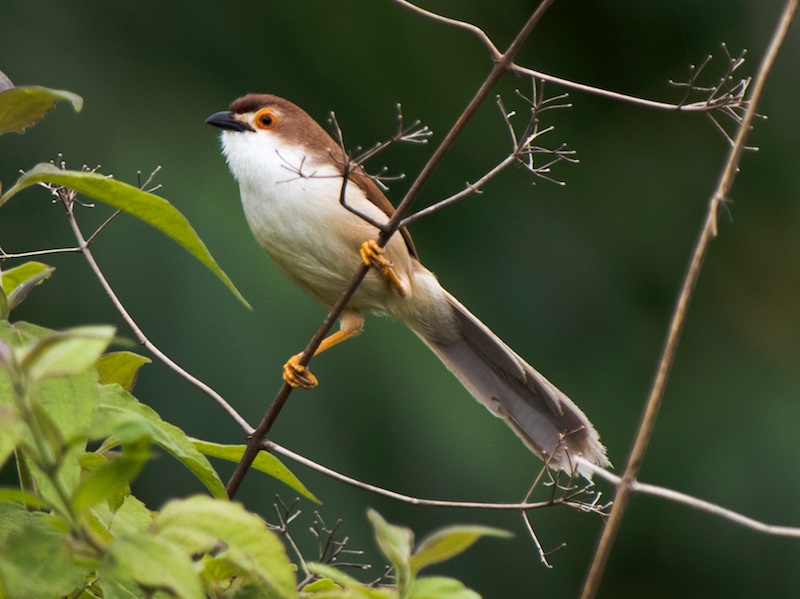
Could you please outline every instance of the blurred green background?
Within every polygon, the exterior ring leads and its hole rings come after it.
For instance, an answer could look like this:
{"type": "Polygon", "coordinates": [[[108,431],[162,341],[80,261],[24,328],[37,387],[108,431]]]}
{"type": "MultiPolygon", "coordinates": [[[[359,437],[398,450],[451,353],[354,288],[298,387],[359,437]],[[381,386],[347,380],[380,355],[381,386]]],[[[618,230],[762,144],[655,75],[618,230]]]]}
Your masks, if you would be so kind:
{"type": "MultiPolygon", "coordinates": [[[[94,243],[95,256],[132,316],[162,350],[224,395],[254,425],[279,387],[280,364],[304,346],[326,313],[284,280],[252,239],[242,215],[236,187],[219,152],[218,133],[202,121],[247,91],[273,92],[295,101],[321,122],[334,109],[350,145],[370,145],[393,131],[395,102],[434,130],[437,144],[491,67],[488,57],[474,37],[415,15],[387,0],[326,2],[249,0],[218,2],[3,0],[0,4],[0,68],[18,85],[35,84],[75,91],[86,99],[80,115],[64,104],[24,135],[5,135],[0,142],[0,181],[8,188],[22,170],[63,153],[70,168],[88,164],[129,183],[161,164],[161,193],[185,214],[255,310],[247,312],[212,275],[166,238],[130,218],[119,217],[94,243]]],[[[676,292],[728,146],[705,117],[649,110],[575,93],[572,110],[548,113],[557,130],[541,141],[554,147],[564,142],[579,152],[580,165],[559,165],[554,173],[566,186],[538,182],[514,168],[486,187],[484,193],[417,223],[412,230],[422,257],[446,287],[528,360],[580,404],[600,432],[619,471],[624,464],[658,358],[676,292]]],[[[642,477],[774,523],[800,525],[800,185],[799,152],[800,38],[796,22],[768,84],[751,142],[762,149],[746,156],[699,283],[642,477]]],[[[476,403],[409,331],[386,319],[370,318],[362,336],[313,362],[322,386],[310,393],[295,393],[274,430],[274,440],[314,460],[371,483],[421,497],[491,501],[520,501],[540,466],[513,434],[476,403]]],[[[518,62],[562,77],[654,99],[677,100],[681,95],[666,82],[685,78],[689,65],[715,54],[704,81],[713,85],[726,66],[720,43],[750,52],[741,75],[753,75],[783,4],[774,0],[605,2],[559,0],[524,47],[518,62]]],[[[599,596],[669,598],[797,596],[800,585],[800,541],[768,537],[661,500],[635,497],[624,523],[599,596]]],[[[364,516],[369,505],[421,534],[456,521],[486,523],[514,531],[514,541],[486,540],[435,572],[457,577],[486,597],[575,597],[602,525],[600,518],[561,508],[531,514],[545,549],[567,546],[550,556],[554,569],[544,569],[518,515],[412,507],[356,490],[289,463],[325,504],[319,511],[330,525],[340,518],[351,547],[368,551],[363,561],[378,561],[364,516]]],[[[16,311],[15,317],[56,328],[88,323],[113,323],[130,335],[80,257],[50,256],[57,273],[16,311]]],[[[221,442],[240,442],[241,433],[210,400],[158,363],[141,373],[136,395],[194,436],[221,442]]],[[[456,192],[504,157],[510,146],[497,106],[488,102],[426,187],[420,206],[456,192]]],[[[65,218],[43,190],[28,190],[0,210],[0,244],[7,252],[73,245],[65,218]]],[[[508,44],[536,3],[442,0],[424,6],[481,25],[501,48],[508,44]]],[[[155,509],[168,497],[201,491],[198,482],[166,456],[144,471],[134,490],[155,509]]],[[[271,519],[275,493],[291,502],[293,494],[262,475],[249,475],[238,499],[271,519]]],[[[433,148],[394,147],[373,163],[414,177],[433,148]]],[[[510,108],[523,109],[513,90],[529,91],[530,82],[509,76],[496,88],[510,108]]],[[[306,502],[294,536],[314,558],[309,527],[316,507],[306,502]]],[[[109,214],[100,207],[79,211],[86,232],[109,214]]],[[[408,182],[397,182],[389,194],[397,202],[408,182]]]]}

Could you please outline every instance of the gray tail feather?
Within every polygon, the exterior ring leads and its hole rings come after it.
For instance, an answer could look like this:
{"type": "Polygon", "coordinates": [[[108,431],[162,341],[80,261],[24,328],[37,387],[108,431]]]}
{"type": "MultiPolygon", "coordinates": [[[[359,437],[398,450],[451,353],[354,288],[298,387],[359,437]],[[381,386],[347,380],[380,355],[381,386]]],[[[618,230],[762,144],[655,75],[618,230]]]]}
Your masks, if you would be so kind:
{"type": "Polygon", "coordinates": [[[461,334],[453,341],[443,342],[429,339],[417,333],[471,393],[494,414],[506,421],[519,437],[551,467],[572,473],[576,472],[591,480],[591,470],[573,458],[579,456],[601,467],[610,466],[605,448],[592,424],[576,404],[521,358],[452,296],[447,293],[447,299],[454,311],[461,334]]]}

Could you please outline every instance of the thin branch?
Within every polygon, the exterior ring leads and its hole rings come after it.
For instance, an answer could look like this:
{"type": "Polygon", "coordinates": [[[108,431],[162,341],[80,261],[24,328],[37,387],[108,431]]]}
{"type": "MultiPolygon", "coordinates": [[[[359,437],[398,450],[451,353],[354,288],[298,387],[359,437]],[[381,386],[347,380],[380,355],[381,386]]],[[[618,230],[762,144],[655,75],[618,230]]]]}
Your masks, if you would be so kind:
{"type": "MultiPolygon", "coordinates": [[[[378,243],[382,248],[399,228],[403,219],[432,174],[471,118],[489,94],[496,83],[507,71],[522,45],[554,0],[543,0],[514,39],[506,52],[496,60],[490,73],[417,177],[393,215],[386,225],[386,230],[379,235],[378,243]]],[[[228,497],[234,496],[257,454],[261,450],[262,442],[288,399],[292,389],[288,384],[284,382],[260,424],[248,441],[247,447],[227,486],[228,497]]],[[[336,322],[367,273],[368,267],[362,264],[355,272],[352,279],[323,322],[303,352],[298,362],[302,366],[307,366],[316,350],[336,322]]]]}
{"type": "MultiPolygon", "coordinates": [[[[541,563],[550,570],[552,566],[547,558],[542,546],[534,529],[528,511],[521,511],[523,521],[536,548],[539,554],[541,563]]],[[[546,472],[549,473],[548,463],[539,473],[532,484],[524,499],[525,502],[529,501],[535,490],[538,486],[546,472]]],[[[555,455],[554,451],[551,455],[555,455]]]]}
{"type": "MultiPolygon", "coordinates": [[[[512,65],[511,71],[519,75],[554,83],[573,90],[614,100],[654,109],[684,112],[706,112],[722,108],[726,102],[731,105],[737,106],[741,104],[744,94],[744,89],[736,96],[729,96],[723,103],[718,99],[712,100],[713,94],[704,100],[688,103],[689,96],[694,91],[701,91],[705,88],[694,87],[694,79],[698,75],[701,68],[707,64],[708,58],[698,67],[691,66],[689,84],[672,84],[687,88],[687,93],[679,103],[673,103],[654,100],[639,97],[577,82],[516,64],[512,65]]],[[[741,85],[750,80],[742,80],[741,85]]]]}
{"type": "Polygon", "coordinates": [[[416,221],[453,204],[468,196],[482,193],[481,188],[489,181],[510,165],[515,163],[517,160],[516,156],[512,153],[485,174],[474,183],[467,182],[463,190],[451,196],[424,208],[407,217],[402,221],[401,226],[406,227],[416,221]]]}
{"type": "Polygon", "coordinates": [[[81,247],[75,247],[73,248],[60,248],[36,250],[24,252],[12,253],[8,253],[0,247],[0,260],[24,258],[55,254],[68,253],[81,253],[81,247]]]}
{"type": "Polygon", "coordinates": [[[393,0],[398,4],[434,21],[465,30],[475,35],[486,46],[490,53],[492,60],[496,62],[502,58],[503,56],[488,36],[482,29],[471,23],[458,20],[446,17],[421,8],[406,0],[393,0]]]}
{"type": "Polygon", "coordinates": [[[301,570],[306,581],[310,581],[313,577],[309,571],[305,560],[302,553],[293,538],[288,529],[289,524],[300,515],[301,511],[293,509],[297,503],[297,499],[291,506],[287,506],[276,496],[276,501],[273,505],[279,525],[270,525],[271,529],[276,531],[281,534],[296,556],[301,570]],[[278,502],[281,508],[279,510],[278,502]]]}
{"type": "Polygon", "coordinates": [[[86,246],[89,246],[104,228],[110,224],[116,217],[120,215],[122,211],[119,209],[113,213],[92,233],[86,240],[86,246]]]}
{"type": "Polygon", "coordinates": [[[185,380],[213,399],[248,435],[254,430],[235,409],[218,393],[205,383],[192,375],[178,365],[149,340],[142,330],[128,312],[108,282],[96,261],[89,247],[89,243],[81,231],[74,213],[73,204],[66,200],[64,204],[67,210],[68,219],[79,245],[79,251],[81,252],[114,306],[120,314],[134,334],[138,341],[156,357],[185,380]]]}
{"type": "Polygon", "coordinates": [[[597,498],[600,494],[593,491],[591,485],[581,488],[579,494],[572,491],[568,494],[543,501],[535,502],[526,501],[513,503],[493,502],[480,502],[441,500],[416,497],[393,491],[367,483],[338,472],[290,450],[271,441],[266,440],[261,443],[264,449],[279,454],[335,480],[368,492],[412,505],[432,507],[488,510],[497,511],[523,511],[546,508],[561,505],[577,509],[584,512],[603,514],[608,505],[599,503],[597,498]],[[581,493],[592,497],[592,501],[584,501],[577,498],[581,493]]]}
{"type": "MultiPolygon", "coordinates": [[[[800,538],[800,527],[794,527],[770,524],[760,521],[714,503],[671,489],[634,480],[630,485],[631,492],[662,498],[672,502],[681,504],[720,517],[755,531],[774,536],[800,538]]],[[[593,473],[613,484],[619,486],[622,482],[622,477],[616,475],[585,460],[581,460],[593,473]]]]}
{"type": "MultiPolygon", "coordinates": [[[[547,553],[544,549],[536,534],[529,516],[526,511],[523,515],[523,521],[536,548],[540,558],[541,563],[548,569],[554,568],[547,558],[547,553]]],[[[557,549],[559,549],[565,545],[561,544],[557,549]]]]}
{"type": "Polygon", "coordinates": [[[750,99],[716,189],[709,199],[707,215],[693,252],[671,320],[664,348],[630,455],[617,490],[609,520],[601,536],[581,594],[582,599],[592,599],[596,594],[631,495],[634,483],[641,467],[657,417],[676,352],[688,309],[703,262],[711,242],[717,233],[717,216],[719,207],[726,199],[738,170],[745,147],[745,141],[756,115],[755,111],[761,97],[767,77],[785,37],[797,7],[798,0],[788,0],[758,71],[750,99]]]}
{"type": "Polygon", "coordinates": [[[348,204],[346,196],[347,186],[353,171],[359,167],[349,156],[345,147],[344,136],[334,112],[332,112],[329,121],[333,129],[334,137],[335,141],[339,144],[341,155],[345,157],[342,166],[343,171],[341,175],[342,183],[340,189],[339,201],[340,205],[360,218],[375,227],[380,231],[383,231],[385,225],[375,220],[367,214],[348,204]]]}

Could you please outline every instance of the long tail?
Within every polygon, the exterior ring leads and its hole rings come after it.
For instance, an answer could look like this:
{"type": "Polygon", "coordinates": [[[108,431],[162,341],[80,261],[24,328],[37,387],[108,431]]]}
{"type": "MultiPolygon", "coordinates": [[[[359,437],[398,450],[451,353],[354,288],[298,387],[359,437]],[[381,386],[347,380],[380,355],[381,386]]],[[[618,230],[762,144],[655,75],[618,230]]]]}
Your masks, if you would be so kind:
{"type": "Polygon", "coordinates": [[[454,341],[444,343],[430,340],[418,332],[420,336],[472,394],[493,413],[507,422],[523,441],[551,467],[571,473],[577,472],[587,478],[591,479],[591,471],[573,459],[576,455],[603,467],[610,465],[598,434],[591,423],[577,405],[519,356],[451,295],[447,293],[447,300],[452,307],[460,329],[460,336],[454,341]]]}

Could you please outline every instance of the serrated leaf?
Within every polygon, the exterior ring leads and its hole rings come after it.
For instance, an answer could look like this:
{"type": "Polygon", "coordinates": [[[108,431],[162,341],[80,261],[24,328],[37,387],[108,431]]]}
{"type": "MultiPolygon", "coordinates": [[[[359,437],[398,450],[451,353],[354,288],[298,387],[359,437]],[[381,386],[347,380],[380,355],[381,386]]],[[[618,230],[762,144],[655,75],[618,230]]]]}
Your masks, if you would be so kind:
{"type": "Polygon", "coordinates": [[[133,495],[127,495],[122,504],[114,513],[110,528],[111,533],[116,536],[128,534],[137,534],[146,532],[151,524],[153,515],[147,508],[144,503],[133,495]]]}
{"type": "MultiPolygon", "coordinates": [[[[315,575],[331,581],[343,589],[344,591],[333,593],[332,597],[347,599],[386,599],[397,596],[387,589],[373,588],[366,585],[342,571],[341,569],[318,563],[312,562],[307,564],[308,571],[315,575]]],[[[329,595],[323,594],[323,598],[329,595]]]]}
{"type": "Polygon", "coordinates": [[[239,584],[239,580],[234,580],[230,587],[230,591],[226,590],[225,598],[234,599],[280,599],[271,588],[262,584],[254,582],[239,584]]]}
{"type": "Polygon", "coordinates": [[[6,538],[13,533],[17,532],[31,525],[31,520],[47,520],[48,516],[42,512],[31,512],[26,507],[19,503],[13,502],[0,502],[0,547],[4,543],[6,538]]]}
{"type": "Polygon", "coordinates": [[[444,577],[425,577],[415,580],[411,587],[409,597],[411,599],[481,599],[480,595],[464,586],[461,582],[455,579],[444,577]]]}
{"type": "Polygon", "coordinates": [[[99,404],[97,418],[104,421],[113,422],[113,418],[126,419],[132,415],[146,420],[152,427],[152,441],[184,464],[206,487],[215,497],[227,498],[225,488],[216,471],[205,457],[197,450],[184,432],[179,428],[162,420],[153,409],[141,403],[133,396],[121,388],[114,385],[104,385],[99,387],[99,404]]]}
{"type": "MultiPolygon", "coordinates": [[[[130,581],[112,580],[108,581],[100,580],[98,584],[101,590],[103,599],[142,599],[149,598],[151,595],[147,595],[132,582],[130,581]]],[[[158,599],[158,593],[154,597],[158,599]]]]}
{"type": "Polygon", "coordinates": [[[103,325],[77,327],[59,332],[54,332],[37,340],[31,345],[18,351],[18,363],[31,381],[39,381],[46,378],[73,375],[83,373],[91,367],[112,341],[115,333],[115,327],[103,325]]]}
{"type": "MultiPolygon", "coordinates": [[[[277,457],[272,454],[263,451],[258,454],[253,463],[252,467],[273,477],[287,485],[305,497],[318,504],[323,504],[320,500],[308,490],[305,486],[277,457]]],[[[243,445],[226,445],[190,438],[196,449],[205,455],[238,463],[247,447],[243,445]]]]}
{"type": "MultiPolygon", "coordinates": [[[[99,516],[97,511],[88,510],[82,514],[82,526],[86,530],[91,532],[91,536],[96,542],[100,543],[104,546],[111,544],[115,538],[109,531],[107,525],[101,518],[102,513],[99,516]]],[[[102,504],[100,512],[107,511],[107,504],[102,504]]]]}
{"type": "Polygon", "coordinates": [[[394,567],[397,580],[399,598],[405,599],[413,576],[409,561],[414,540],[414,534],[410,529],[388,523],[377,511],[370,509],[367,514],[369,520],[373,527],[377,544],[384,555],[394,567]]]}
{"type": "Polygon", "coordinates": [[[508,538],[512,536],[509,532],[499,529],[481,526],[462,525],[449,527],[435,532],[424,540],[410,558],[410,566],[415,573],[427,566],[447,560],[461,553],[467,549],[482,537],[489,536],[499,538],[508,538]]]}
{"type": "Polygon", "coordinates": [[[74,493],[72,499],[72,504],[74,512],[81,515],[94,505],[116,495],[123,489],[127,489],[128,483],[134,479],[139,473],[149,457],[149,439],[145,437],[135,442],[123,444],[121,456],[89,471],[83,478],[74,493]]]}
{"type": "MultiPolygon", "coordinates": [[[[31,407],[38,420],[39,427],[54,456],[59,456],[58,478],[70,496],[80,480],[80,458],[84,451],[89,428],[97,403],[97,386],[95,373],[90,371],[82,374],[68,377],[55,377],[46,379],[37,384],[35,398],[31,407]]],[[[27,473],[35,483],[39,494],[55,505],[62,505],[61,495],[53,488],[49,475],[42,472],[31,459],[27,464],[27,473]]]]}
{"type": "Polygon", "coordinates": [[[3,559],[0,559],[0,578],[4,584],[9,597],[59,597],[71,595],[84,584],[87,573],[85,569],[77,564],[73,557],[76,550],[75,541],[64,531],[52,524],[50,519],[29,517],[26,526],[8,535],[3,545],[3,559]]]}
{"type": "Polygon", "coordinates": [[[94,364],[99,376],[99,382],[102,384],[117,384],[130,393],[134,385],[139,370],[143,365],[153,362],[148,358],[130,351],[121,351],[104,354],[94,364]]]}
{"type": "Polygon", "coordinates": [[[99,568],[101,583],[111,584],[117,581],[133,581],[144,588],[165,590],[174,596],[183,599],[201,599],[205,597],[199,577],[195,571],[191,557],[179,546],[164,538],[145,534],[138,535],[123,535],[116,538],[109,548],[99,568]]]}
{"type": "Polygon", "coordinates": [[[45,182],[67,187],[110,206],[128,213],[152,226],[171,238],[184,248],[216,275],[247,308],[251,309],[249,304],[213,258],[205,245],[184,216],[165,199],[103,175],[91,172],[62,170],[49,163],[41,163],[20,177],[16,184],[0,197],[0,206],[22,189],[40,182],[45,182]]]}
{"type": "Polygon", "coordinates": [[[30,291],[49,277],[55,269],[51,266],[38,262],[32,261],[2,272],[1,276],[2,280],[2,288],[7,300],[7,311],[9,312],[19,305],[27,296],[30,291]]]}
{"type": "Polygon", "coordinates": [[[62,90],[56,90],[38,86],[25,86],[23,87],[11,87],[0,92],[0,135],[10,132],[22,133],[25,129],[42,119],[55,105],[59,100],[66,100],[70,102],[77,113],[82,109],[83,99],[76,94],[62,90]]]}
{"type": "MultiPolygon", "coordinates": [[[[90,370],[73,376],[57,377],[51,378],[41,382],[36,388],[36,400],[49,415],[52,420],[56,423],[61,436],[70,443],[76,438],[86,439],[91,422],[93,414],[97,407],[99,396],[95,373],[90,370]]],[[[78,463],[83,449],[75,456],[78,463]]]]}
{"type": "Polygon", "coordinates": [[[224,559],[244,573],[270,586],[280,597],[289,599],[297,596],[294,568],[287,556],[282,543],[267,527],[266,523],[255,515],[248,512],[239,504],[202,496],[196,496],[185,500],[176,500],[168,502],[154,519],[153,525],[159,536],[181,545],[191,554],[214,552],[215,559],[224,559]]]}

